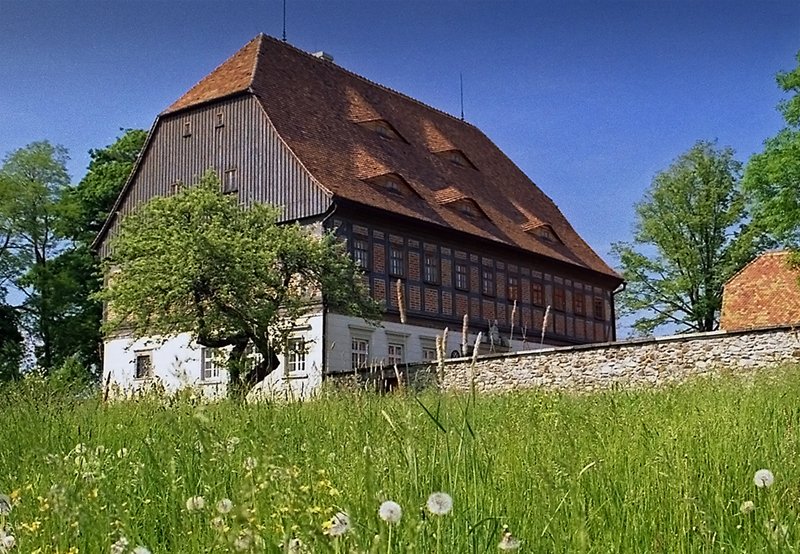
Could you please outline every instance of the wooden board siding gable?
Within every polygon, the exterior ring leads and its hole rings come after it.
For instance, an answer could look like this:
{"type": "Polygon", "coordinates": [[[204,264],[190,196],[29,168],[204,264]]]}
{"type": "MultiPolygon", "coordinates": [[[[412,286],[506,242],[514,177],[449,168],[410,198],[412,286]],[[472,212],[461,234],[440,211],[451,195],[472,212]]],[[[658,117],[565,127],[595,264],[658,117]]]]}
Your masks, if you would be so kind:
{"type": "Polygon", "coordinates": [[[230,98],[162,116],[156,124],[135,170],[117,202],[116,211],[99,238],[99,253],[102,258],[109,254],[108,245],[123,218],[153,197],[174,194],[174,183],[193,184],[209,169],[214,169],[224,182],[227,171],[234,171],[233,180],[240,203],[247,205],[253,202],[274,204],[283,208],[283,221],[312,218],[325,213],[331,207],[331,194],[314,179],[280,137],[256,98],[250,94],[241,94],[230,98]]]}

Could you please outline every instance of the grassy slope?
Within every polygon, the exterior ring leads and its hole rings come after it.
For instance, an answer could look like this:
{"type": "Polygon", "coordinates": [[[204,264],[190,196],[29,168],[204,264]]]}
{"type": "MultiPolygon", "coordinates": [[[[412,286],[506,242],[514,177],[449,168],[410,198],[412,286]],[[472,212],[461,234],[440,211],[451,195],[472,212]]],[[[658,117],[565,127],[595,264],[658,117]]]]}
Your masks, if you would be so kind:
{"type": "Polygon", "coordinates": [[[389,552],[387,526],[376,516],[379,502],[392,498],[404,508],[404,517],[391,536],[393,552],[495,552],[504,523],[523,541],[522,552],[777,552],[800,551],[800,529],[796,524],[800,506],[800,371],[793,369],[748,384],[730,379],[702,382],[658,392],[611,392],[582,396],[524,392],[476,399],[425,394],[419,397],[336,396],[301,405],[236,406],[228,403],[198,407],[185,400],[165,405],[153,399],[104,406],[95,400],[73,401],[42,386],[13,386],[0,391],[0,490],[18,500],[6,522],[17,538],[19,552],[105,552],[120,535],[157,553],[226,552],[246,528],[264,538],[264,552],[279,552],[278,544],[294,533],[316,552],[389,552]],[[441,519],[420,514],[429,492],[450,491],[455,502],[453,513],[441,519]],[[321,524],[339,509],[350,513],[354,529],[338,541],[322,535],[321,524]],[[216,501],[227,496],[237,508],[225,517],[227,531],[212,528],[216,501]],[[755,489],[752,474],[764,466],[777,477],[771,489],[755,489]],[[205,497],[206,509],[190,514],[184,504],[193,494],[205,497]],[[740,503],[752,499],[758,508],[750,515],[739,514],[740,503]],[[786,527],[786,532],[770,533],[770,520],[786,527]],[[248,456],[259,462],[252,472],[245,468],[248,456]]]}

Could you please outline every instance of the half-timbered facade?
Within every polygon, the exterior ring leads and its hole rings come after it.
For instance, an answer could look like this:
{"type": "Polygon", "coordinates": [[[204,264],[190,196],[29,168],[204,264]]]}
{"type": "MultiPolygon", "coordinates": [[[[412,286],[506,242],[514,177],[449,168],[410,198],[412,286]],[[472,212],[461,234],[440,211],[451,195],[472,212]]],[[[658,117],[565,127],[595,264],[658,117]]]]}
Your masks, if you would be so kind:
{"type": "MultiPolygon", "coordinates": [[[[261,34],[193,87],[155,120],[146,147],[95,245],[103,256],[122,218],[153,196],[172,194],[180,185],[194,183],[209,167],[219,173],[224,193],[237,195],[241,203],[264,202],[281,206],[285,221],[298,221],[340,234],[362,267],[372,295],[386,305],[385,323],[376,329],[354,318],[328,312],[323,304],[297,327],[296,346],[263,387],[305,394],[316,388],[326,376],[363,367],[426,360],[435,356],[435,336],[449,326],[448,353],[459,353],[462,318],[467,314],[471,342],[480,330],[501,349],[615,340],[613,291],[622,283],[620,277],[580,238],[555,204],[476,127],[343,69],[326,56],[309,54],[261,34]],[[400,323],[397,287],[401,286],[407,321],[400,323]],[[543,332],[546,307],[551,309],[543,332]]],[[[124,388],[135,387],[158,375],[169,387],[184,383],[217,386],[226,379],[212,352],[191,343],[187,334],[157,342],[111,336],[105,343],[104,373],[124,388]]]]}

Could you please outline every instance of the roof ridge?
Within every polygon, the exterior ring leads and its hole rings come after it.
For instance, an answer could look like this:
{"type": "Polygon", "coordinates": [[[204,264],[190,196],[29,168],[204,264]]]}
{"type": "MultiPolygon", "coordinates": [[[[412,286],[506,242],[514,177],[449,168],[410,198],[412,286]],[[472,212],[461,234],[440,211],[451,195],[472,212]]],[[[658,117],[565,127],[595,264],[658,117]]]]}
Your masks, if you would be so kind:
{"type": "Polygon", "coordinates": [[[723,287],[730,283],[735,278],[744,272],[748,268],[758,261],[764,258],[769,257],[785,256],[791,254],[791,251],[787,249],[781,250],[772,250],[760,253],[744,265],[737,271],[733,274],[723,283],[723,287]]]}
{"type": "Polygon", "coordinates": [[[459,124],[463,124],[475,130],[480,131],[477,126],[465,120],[459,118],[443,110],[427,104],[404,93],[392,88],[371,80],[334,62],[329,62],[325,60],[318,58],[311,53],[305,51],[300,48],[271,36],[267,34],[261,33],[260,35],[282,46],[289,47],[304,55],[313,59],[318,62],[328,63],[337,69],[361,80],[370,85],[375,86],[400,97],[423,107],[434,111],[451,119],[459,124]]]}

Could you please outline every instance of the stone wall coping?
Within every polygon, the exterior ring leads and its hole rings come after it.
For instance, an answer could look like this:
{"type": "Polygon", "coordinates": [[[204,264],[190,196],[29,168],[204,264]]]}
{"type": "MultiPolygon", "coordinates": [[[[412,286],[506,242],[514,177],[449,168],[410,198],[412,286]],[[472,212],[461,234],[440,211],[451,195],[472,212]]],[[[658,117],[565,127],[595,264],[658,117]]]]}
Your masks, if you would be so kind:
{"type": "MultiPolygon", "coordinates": [[[[649,344],[676,343],[692,341],[702,341],[725,337],[732,337],[744,335],[756,335],[795,330],[800,331],[800,327],[793,325],[781,325],[732,330],[720,330],[705,332],[678,334],[664,336],[635,338],[616,341],[565,346],[552,346],[528,350],[503,353],[485,354],[477,356],[477,362],[483,361],[525,357],[556,353],[562,353],[608,349],[620,349],[628,347],[641,347],[649,344]]],[[[438,365],[436,361],[403,364],[402,368],[418,368],[438,365]]],[[[472,358],[468,356],[444,360],[444,365],[458,364],[470,362],[472,358]]]]}

